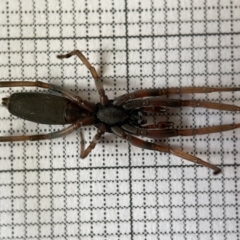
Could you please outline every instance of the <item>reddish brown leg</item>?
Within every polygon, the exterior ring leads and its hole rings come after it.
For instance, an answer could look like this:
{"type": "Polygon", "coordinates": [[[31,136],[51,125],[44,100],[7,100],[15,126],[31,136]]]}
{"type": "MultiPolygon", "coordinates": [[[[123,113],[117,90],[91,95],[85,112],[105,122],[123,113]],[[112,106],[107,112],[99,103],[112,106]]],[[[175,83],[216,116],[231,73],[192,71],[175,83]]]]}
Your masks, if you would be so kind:
{"type": "Polygon", "coordinates": [[[45,83],[46,82],[36,81],[12,81],[14,82],[10,81],[0,81],[0,88],[5,87],[37,87],[49,89],[52,89],[51,84],[45,83]]]}
{"type": "Polygon", "coordinates": [[[80,132],[81,144],[81,151],[80,156],[82,159],[87,157],[89,154],[95,147],[100,140],[102,136],[106,131],[107,130],[105,125],[103,124],[98,127],[98,130],[92,141],[90,142],[89,146],[85,149],[84,139],[83,134],[84,133],[80,132]]]}
{"type": "Polygon", "coordinates": [[[212,109],[230,111],[240,111],[240,107],[233,105],[229,104],[217,103],[208,101],[192,100],[169,99],[162,99],[158,97],[154,98],[144,99],[138,100],[134,100],[124,104],[123,107],[128,110],[129,109],[142,108],[140,107],[147,106],[152,106],[181,107],[187,107],[185,106],[192,107],[199,107],[212,109]]]}
{"type": "Polygon", "coordinates": [[[165,121],[167,122],[159,122],[155,124],[150,124],[142,126],[141,127],[141,128],[146,129],[163,129],[167,128],[171,127],[170,128],[174,126],[174,124],[175,123],[171,122],[165,121]]]}
{"type": "Polygon", "coordinates": [[[221,92],[227,92],[240,91],[240,88],[236,87],[235,88],[227,87],[223,88],[213,87],[184,87],[182,88],[177,88],[157,89],[150,89],[140,90],[127,94],[120,96],[114,100],[113,104],[116,105],[121,105],[130,100],[133,100],[139,98],[149,97],[153,97],[165,95],[180,94],[189,94],[202,93],[221,92]]]}
{"type": "Polygon", "coordinates": [[[71,92],[70,92],[59,86],[43,82],[39,81],[21,81],[11,82],[7,81],[9,82],[0,82],[0,88],[3,87],[38,87],[52,90],[53,91],[60,93],[65,97],[75,102],[79,105],[86,109],[90,112],[94,112],[95,110],[95,104],[92,103],[84,100],[80,97],[71,92]]]}
{"type": "Polygon", "coordinates": [[[237,124],[230,124],[214,126],[200,128],[194,129],[182,129],[178,130],[178,135],[180,136],[184,136],[201,135],[215,133],[220,132],[233,130],[239,128],[240,128],[240,124],[239,123],[237,124]]]}
{"type": "Polygon", "coordinates": [[[166,108],[162,107],[154,106],[150,106],[146,107],[141,107],[141,110],[145,112],[157,114],[155,113],[162,113],[166,112],[166,108]]]}
{"type": "Polygon", "coordinates": [[[141,128],[135,127],[129,124],[124,124],[123,126],[122,124],[122,129],[123,129],[127,132],[134,135],[144,137],[156,139],[161,138],[166,138],[171,137],[178,136],[178,130],[176,129],[151,129],[141,128]]]}
{"type": "Polygon", "coordinates": [[[157,144],[145,141],[141,139],[135,137],[127,133],[122,129],[121,128],[116,126],[111,128],[112,132],[119,137],[120,137],[126,140],[131,144],[137,147],[150,150],[156,151],[173,154],[174,155],[184,159],[207,167],[213,170],[215,175],[220,173],[221,169],[209,163],[204,161],[201,159],[184,152],[178,149],[169,147],[168,146],[164,146],[157,144]]]}
{"type": "Polygon", "coordinates": [[[60,59],[67,58],[69,58],[74,55],[78,56],[78,57],[82,62],[89,70],[91,72],[92,76],[93,77],[95,81],[95,85],[100,96],[100,101],[102,105],[107,105],[109,100],[105,93],[102,82],[100,80],[95,68],[91,65],[84,55],[78,50],[75,50],[71,52],[64,55],[60,55],[56,56],[60,59]]]}
{"type": "Polygon", "coordinates": [[[138,128],[128,124],[124,124],[122,127],[123,129],[131,134],[138,136],[156,139],[160,138],[164,138],[180,136],[186,136],[201,135],[214,133],[232,130],[239,128],[240,128],[240,124],[230,124],[214,126],[200,128],[194,129],[152,129],[138,128]]]}
{"type": "Polygon", "coordinates": [[[68,127],[58,131],[51,133],[39,135],[35,135],[19,136],[0,136],[0,142],[4,142],[23,141],[29,140],[32,141],[41,140],[58,138],[61,137],[65,136],[82,127],[82,126],[86,126],[91,125],[95,123],[95,117],[87,117],[82,120],[80,120],[76,122],[68,127]]]}

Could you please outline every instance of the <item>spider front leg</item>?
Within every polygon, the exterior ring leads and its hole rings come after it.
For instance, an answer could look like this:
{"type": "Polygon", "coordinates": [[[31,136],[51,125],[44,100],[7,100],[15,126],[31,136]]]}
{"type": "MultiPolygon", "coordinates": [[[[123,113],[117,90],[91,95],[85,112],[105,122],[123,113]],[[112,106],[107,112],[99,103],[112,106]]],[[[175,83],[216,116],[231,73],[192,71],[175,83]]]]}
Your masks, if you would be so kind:
{"type": "MultiPolygon", "coordinates": [[[[145,107],[141,107],[140,109],[145,112],[151,114],[164,113],[166,112],[166,108],[165,107],[153,106],[149,106],[145,107]]],[[[125,105],[124,103],[123,107],[125,105]]],[[[135,106],[134,108],[136,108],[135,106]]]]}
{"type": "Polygon", "coordinates": [[[155,128],[157,129],[150,128],[152,129],[144,128],[144,126],[140,127],[136,127],[129,124],[126,124],[122,125],[123,130],[124,130],[131,134],[138,136],[150,138],[155,139],[161,138],[165,138],[181,136],[186,136],[201,135],[215,133],[233,130],[239,128],[240,128],[240,123],[236,124],[230,124],[211,126],[199,128],[181,129],[168,128],[166,129],[155,128]]]}
{"type": "Polygon", "coordinates": [[[207,162],[206,162],[199,158],[182,151],[178,149],[149,142],[143,140],[135,137],[127,133],[121,128],[119,127],[115,126],[111,128],[112,132],[117,136],[126,140],[131,144],[137,147],[154,151],[157,151],[172,154],[179,157],[192,162],[195,163],[202,165],[209,168],[213,170],[215,175],[219,174],[221,171],[221,169],[207,162]]]}
{"type": "Polygon", "coordinates": [[[181,88],[176,88],[156,89],[149,89],[139,90],[126,94],[120,96],[115,99],[113,103],[115,105],[122,105],[127,102],[127,101],[132,100],[139,98],[150,97],[156,97],[169,95],[180,94],[191,94],[202,93],[223,92],[229,92],[240,91],[239,87],[212,87],[185,87],[181,88]]]}
{"type": "Polygon", "coordinates": [[[130,109],[141,108],[146,106],[150,106],[155,107],[153,106],[174,107],[200,107],[205,108],[218,110],[233,111],[240,111],[240,107],[235,105],[230,104],[218,103],[209,101],[191,100],[171,99],[163,99],[159,97],[152,97],[154,98],[144,99],[134,100],[123,104],[123,107],[128,110],[130,109]]]}
{"type": "Polygon", "coordinates": [[[101,82],[96,70],[89,62],[83,54],[78,50],[75,50],[66,54],[60,55],[57,56],[57,58],[61,59],[65,58],[69,58],[74,55],[78,56],[78,57],[82,62],[89,70],[91,72],[92,76],[93,77],[95,81],[95,85],[100,96],[100,101],[103,106],[107,105],[109,101],[108,98],[105,93],[102,82],[101,82]]]}
{"type": "Polygon", "coordinates": [[[85,149],[84,139],[83,134],[84,133],[80,132],[81,144],[81,151],[80,156],[82,159],[87,157],[89,154],[95,147],[100,140],[102,136],[106,131],[107,129],[105,125],[103,124],[101,124],[98,128],[98,130],[92,141],[90,142],[89,146],[85,149]]]}
{"type": "Polygon", "coordinates": [[[166,121],[164,122],[159,122],[155,124],[150,124],[141,126],[142,129],[162,129],[171,128],[175,125],[174,124],[173,122],[166,121]]]}

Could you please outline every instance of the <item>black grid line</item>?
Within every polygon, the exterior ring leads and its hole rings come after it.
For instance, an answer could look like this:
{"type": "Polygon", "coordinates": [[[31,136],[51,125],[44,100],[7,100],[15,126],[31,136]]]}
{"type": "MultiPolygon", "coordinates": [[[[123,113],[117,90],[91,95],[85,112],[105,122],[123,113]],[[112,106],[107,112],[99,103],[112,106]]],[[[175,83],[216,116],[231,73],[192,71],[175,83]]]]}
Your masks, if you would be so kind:
{"type": "MultiPolygon", "coordinates": [[[[168,155],[134,148],[122,140],[107,134],[86,160],[79,160],[80,138],[77,132],[63,138],[50,141],[7,143],[0,143],[0,239],[239,239],[239,182],[240,166],[238,161],[240,153],[237,149],[240,145],[239,130],[203,136],[173,138],[156,140],[157,143],[175,146],[215,164],[223,168],[223,173],[215,178],[209,170],[168,155]]],[[[144,88],[153,88],[195,86],[238,86],[240,73],[240,56],[239,51],[240,29],[239,6],[238,2],[224,0],[220,1],[176,1],[158,0],[144,1],[134,0],[54,1],[12,1],[2,0],[0,12],[0,81],[40,80],[57,84],[73,91],[90,101],[97,102],[98,98],[93,81],[89,73],[77,58],[60,61],[55,56],[79,48],[95,67],[102,78],[107,95],[112,99],[124,93],[144,88]]],[[[174,122],[177,128],[188,128],[209,125],[239,122],[239,113],[230,113],[211,110],[182,108],[168,110],[165,119],[174,122]]],[[[49,126],[27,122],[10,115],[2,106],[0,112],[0,136],[5,135],[38,134],[50,132],[62,128],[57,126],[49,126]]],[[[204,99],[240,105],[240,96],[237,92],[176,96],[181,99],[204,99]]],[[[22,90],[36,91],[36,89],[0,89],[0,98],[22,90]]],[[[91,140],[97,130],[86,127],[83,130],[87,143],[91,140]]],[[[154,122],[158,122],[158,117],[153,117],[154,122]]]]}

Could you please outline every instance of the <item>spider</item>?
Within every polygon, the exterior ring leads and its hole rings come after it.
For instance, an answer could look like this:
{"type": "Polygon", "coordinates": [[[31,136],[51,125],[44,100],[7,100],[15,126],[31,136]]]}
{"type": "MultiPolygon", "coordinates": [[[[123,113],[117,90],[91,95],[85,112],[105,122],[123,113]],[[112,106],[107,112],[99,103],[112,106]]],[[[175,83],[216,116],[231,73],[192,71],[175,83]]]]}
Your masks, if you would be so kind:
{"type": "Polygon", "coordinates": [[[135,136],[153,139],[166,138],[180,136],[188,136],[206,134],[232,130],[240,127],[240,124],[231,124],[205,127],[194,129],[175,129],[172,122],[164,121],[153,124],[147,124],[146,115],[151,114],[164,113],[168,107],[201,107],[220,110],[231,111],[240,111],[240,107],[233,105],[206,101],[192,100],[168,99],[161,97],[176,94],[203,93],[234,91],[239,91],[240,88],[220,87],[185,87],[181,88],[149,89],[139,90],[119,96],[114,100],[109,100],[105,93],[102,83],[95,69],[78,49],[67,54],[56,56],[60,59],[68,58],[76,55],[90,71],[95,83],[96,88],[100,97],[100,103],[94,104],[85,100],[71,92],[59,86],[39,81],[0,82],[0,87],[36,87],[48,89],[61,94],[62,96],[33,92],[23,92],[15,93],[8,97],[2,99],[2,104],[7,107],[10,113],[23,119],[43,124],[71,124],[71,125],[58,131],[46,134],[38,135],[10,136],[0,136],[0,142],[17,141],[23,141],[28,140],[32,141],[39,140],[52,139],[65,136],[78,129],[84,126],[94,125],[98,130],[87,148],[85,148],[82,132],[80,133],[81,141],[81,150],[80,157],[85,158],[95,147],[103,135],[107,132],[111,133],[125,140],[134,146],[145,149],[172,154],[181,158],[207,167],[213,170],[213,174],[219,174],[221,169],[197,157],[176,148],[146,141],[135,136]]]}

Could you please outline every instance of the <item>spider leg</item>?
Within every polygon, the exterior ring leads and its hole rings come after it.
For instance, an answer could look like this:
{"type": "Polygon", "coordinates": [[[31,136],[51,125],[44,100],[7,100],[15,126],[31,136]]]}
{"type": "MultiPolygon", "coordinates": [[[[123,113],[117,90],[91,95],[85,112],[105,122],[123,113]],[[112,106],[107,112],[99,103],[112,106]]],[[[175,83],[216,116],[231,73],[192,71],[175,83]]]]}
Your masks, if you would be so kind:
{"type": "Polygon", "coordinates": [[[199,158],[184,152],[178,149],[153,143],[145,141],[141,139],[135,137],[125,132],[122,128],[115,126],[111,128],[112,132],[119,137],[124,139],[128,141],[131,144],[137,147],[154,151],[164,152],[165,153],[169,153],[184,159],[207,167],[213,170],[215,175],[220,173],[221,169],[207,162],[206,162],[199,158]]]}
{"type": "Polygon", "coordinates": [[[130,100],[147,97],[154,97],[166,95],[179,94],[189,94],[202,93],[221,92],[227,92],[240,91],[240,87],[221,87],[223,88],[215,87],[184,87],[182,88],[176,88],[156,89],[150,89],[138,90],[131,93],[122,95],[116,98],[113,103],[115,105],[121,105],[130,100]]]}
{"type": "Polygon", "coordinates": [[[212,126],[199,128],[185,129],[150,129],[135,127],[129,124],[126,124],[122,125],[122,128],[129,133],[134,135],[144,137],[156,139],[160,138],[164,138],[180,136],[186,136],[201,135],[214,133],[232,130],[239,128],[240,128],[240,124],[231,124],[212,126]]]}
{"type": "Polygon", "coordinates": [[[65,97],[73,101],[82,107],[86,109],[90,112],[94,112],[96,107],[95,108],[95,104],[92,103],[84,100],[80,97],[76,95],[72,92],[68,91],[63,88],[59,86],[43,82],[39,81],[26,81],[6,82],[2,81],[1,83],[0,81],[0,88],[3,87],[37,87],[42,88],[49,89],[56,92],[60,93],[65,97]]]}
{"type": "Polygon", "coordinates": [[[65,136],[82,127],[82,126],[86,126],[91,125],[95,123],[95,117],[87,117],[83,119],[76,122],[68,127],[58,131],[46,134],[36,135],[17,136],[0,136],[0,142],[4,142],[23,141],[29,140],[32,141],[50,139],[58,138],[61,137],[65,136]]]}
{"type": "Polygon", "coordinates": [[[136,100],[131,101],[124,104],[123,105],[124,108],[128,110],[129,109],[141,108],[147,106],[156,106],[177,107],[200,107],[204,108],[220,110],[231,111],[240,111],[240,107],[235,105],[230,104],[218,103],[208,101],[192,100],[171,99],[162,99],[158,97],[154,98],[152,98],[136,100]]]}
{"type": "MultiPolygon", "coordinates": [[[[174,123],[172,122],[167,121],[163,122],[159,122],[155,124],[150,124],[142,126],[141,127],[141,128],[146,129],[163,129],[171,127],[175,126],[174,125],[174,123]]],[[[123,126],[125,126],[124,124],[123,126]]]]}
{"type": "Polygon", "coordinates": [[[166,108],[157,106],[148,106],[146,107],[141,107],[141,110],[148,113],[155,113],[153,114],[158,113],[164,113],[166,112],[166,108]]]}
{"type": "Polygon", "coordinates": [[[0,81],[0,87],[37,87],[49,89],[53,89],[51,87],[51,84],[39,81],[0,81]]]}
{"type": "Polygon", "coordinates": [[[239,128],[240,128],[240,124],[228,124],[224,125],[221,125],[205,127],[194,129],[182,129],[178,130],[178,135],[181,136],[186,136],[201,135],[215,133],[220,132],[233,130],[239,128]]]}
{"type": "MultiPolygon", "coordinates": [[[[150,129],[142,127],[136,127],[129,124],[125,124],[121,126],[122,129],[127,132],[134,135],[144,137],[156,139],[161,138],[166,138],[171,137],[178,136],[178,130],[176,129],[155,129],[150,129]]],[[[170,122],[169,123],[170,125],[170,122]]]]}
{"type": "Polygon", "coordinates": [[[91,141],[89,145],[85,150],[84,137],[82,132],[80,132],[81,144],[81,151],[80,156],[82,159],[87,157],[89,154],[95,147],[100,140],[102,136],[103,136],[106,131],[107,130],[105,125],[103,124],[101,124],[98,128],[98,130],[92,141],[91,141]]]}
{"type": "Polygon", "coordinates": [[[82,62],[88,69],[91,73],[91,74],[95,81],[95,85],[100,96],[100,101],[102,104],[103,105],[107,105],[109,100],[105,93],[102,82],[100,80],[96,70],[89,62],[83,54],[78,50],[74,50],[74,51],[68,53],[64,55],[58,55],[57,58],[61,59],[65,58],[69,58],[74,55],[78,56],[78,57],[82,62]]]}

